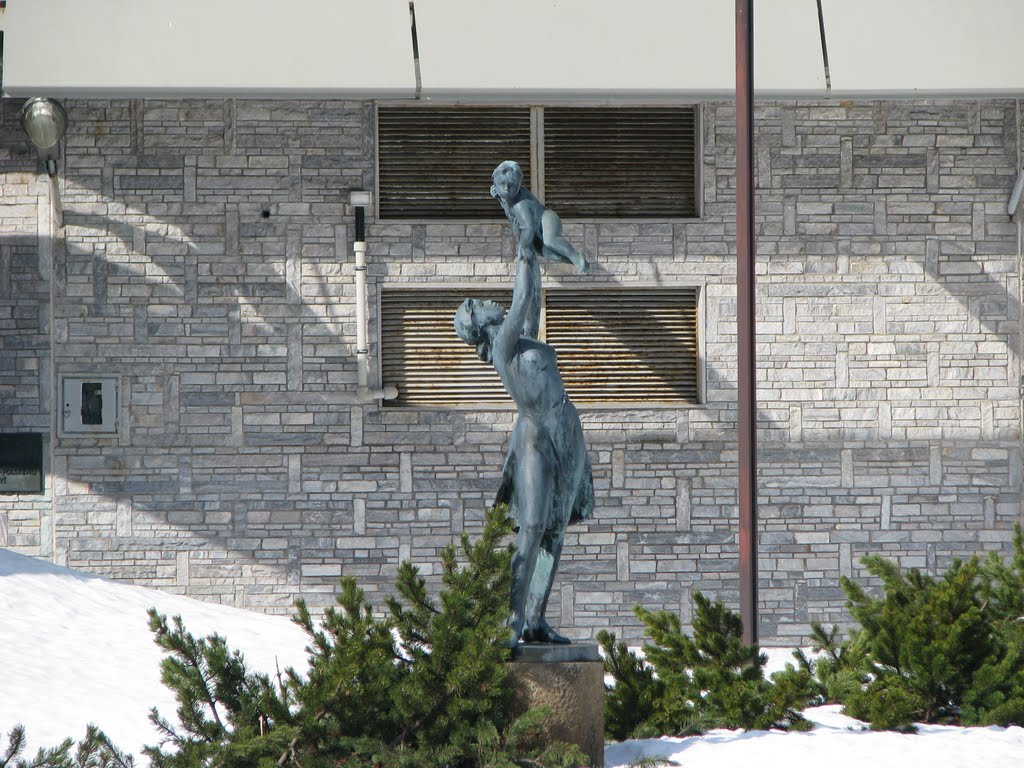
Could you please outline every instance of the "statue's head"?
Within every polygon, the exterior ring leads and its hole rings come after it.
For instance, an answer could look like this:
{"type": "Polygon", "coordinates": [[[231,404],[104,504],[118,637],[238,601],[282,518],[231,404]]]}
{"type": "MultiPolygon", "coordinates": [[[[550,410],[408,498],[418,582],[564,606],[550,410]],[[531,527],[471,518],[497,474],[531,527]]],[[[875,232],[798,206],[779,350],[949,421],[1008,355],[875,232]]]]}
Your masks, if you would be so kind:
{"type": "Polygon", "coordinates": [[[468,344],[475,346],[478,356],[483,360],[490,363],[490,342],[491,338],[487,330],[489,326],[498,325],[503,321],[505,314],[504,307],[492,301],[467,298],[460,306],[454,317],[454,326],[459,337],[468,344]]]}
{"type": "Polygon", "coordinates": [[[519,192],[523,179],[523,173],[518,163],[514,161],[504,161],[492,172],[492,185],[490,191],[491,196],[507,201],[515,197],[519,192]]]}

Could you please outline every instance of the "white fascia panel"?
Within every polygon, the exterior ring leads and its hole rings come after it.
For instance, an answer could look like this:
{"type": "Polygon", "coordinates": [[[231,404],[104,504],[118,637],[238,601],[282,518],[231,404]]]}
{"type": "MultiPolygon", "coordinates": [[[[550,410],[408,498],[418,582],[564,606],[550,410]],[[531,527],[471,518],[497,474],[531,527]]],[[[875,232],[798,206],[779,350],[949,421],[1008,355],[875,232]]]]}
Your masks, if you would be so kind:
{"type": "MultiPolygon", "coordinates": [[[[171,3],[135,0],[10,0],[0,22],[5,33],[4,90],[8,95],[97,96],[319,96],[408,99],[416,94],[408,0],[176,0],[171,3]]],[[[517,101],[731,98],[735,85],[735,5],[728,0],[415,0],[423,99],[517,101]]],[[[1023,0],[823,0],[833,96],[942,96],[1019,95],[1024,91],[1024,47],[1018,40],[1024,21],[1023,0]]],[[[755,92],[759,98],[820,98],[826,93],[815,0],[770,0],[755,3],[755,92]]]]}
{"type": "MultiPolygon", "coordinates": [[[[427,99],[559,100],[648,99],[669,99],[731,96],[735,87],[735,5],[727,0],[516,0],[475,0],[466,3],[449,0],[415,0],[422,79],[422,96],[427,99]]],[[[825,87],[815,0],[773,0],[755,4],[755,87],[758,95],[793,93],[824,95],[825,87]]]]}
{"type": "Polygon", "coordinates": [[[1024,45],[1020,42],[1024,23],[1024,2],[1017,0],[900,0],[822,0],[827,32],[833,95],[907,97],[918,96],[951,97],[955,96],[1018,95],[1024,92],[1024,45]]]}
{"type": "Polygon", "coordinates": [[[406,97],[414,93],[415,82],[408,0],[175,0],[171,2],[138,0],[12,0],[0,18],[4,33],[4,93],[14,96],[46,95],[59,96],[255,95],[305,96],[406,97]]]}

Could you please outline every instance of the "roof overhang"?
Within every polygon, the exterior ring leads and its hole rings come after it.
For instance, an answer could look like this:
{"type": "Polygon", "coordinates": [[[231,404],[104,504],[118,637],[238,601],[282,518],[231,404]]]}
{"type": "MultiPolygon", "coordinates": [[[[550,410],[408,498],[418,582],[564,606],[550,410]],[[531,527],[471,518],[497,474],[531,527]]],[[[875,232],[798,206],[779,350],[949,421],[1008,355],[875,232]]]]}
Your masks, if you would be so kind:
{"type": "MultiPolygon", "coordinates": [[[[242,97],[316,97],[520,102],[693,100],[732,97],[735,81],[733,4],[727,0],[424,0],[208,0],[180,0],[163,4],[125,0],[11,0],[0,18],[5,34],[3,84],[6,95],[133,97],[228,95],[242,97]],[[410,5],[415,8],[419,61],[414,60],[410,5]]],[[[1019,0],[822,0],[832,89],[827,89],[816,0],[771,0],[755,4],[755,88],[760,99],[1020,96],[1024,91],[1024,48],[1017,39],[1024,23],[1024,3],[1019,0]]]]}
{"type": "Polygon", "coordinates": [[[230,95],[235,96],[413,97],[415,81],[411,52],[408,2],[393,0],[175,0],[169,3],[134,0],[12,0],[0,20],[4,30],[3,93],[14,97],[44,93],[51,96],[134,97],[230,95]]]}

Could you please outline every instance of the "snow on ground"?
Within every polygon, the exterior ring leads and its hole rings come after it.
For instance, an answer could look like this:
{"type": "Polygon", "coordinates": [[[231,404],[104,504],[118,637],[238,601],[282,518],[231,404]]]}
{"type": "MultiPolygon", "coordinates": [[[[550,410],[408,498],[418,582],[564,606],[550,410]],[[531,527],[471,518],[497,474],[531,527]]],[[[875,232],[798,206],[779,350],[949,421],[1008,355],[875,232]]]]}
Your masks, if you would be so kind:
{"type": "MultiPolygon", "coordinates": [[[[174,714],[174,699],[159,681],[160,653],[148,631],[146,611],[150,606],[169,616],[180,615],[192,633],[203,636],[215,632],[227,637],[230,646],[241,650],[252,667],[270,673],[292,665],[304,672],[306,635],[285,617],[266,616],[98,578],[0,550],[0,743],[15,724],[25,724],[32,754],[39,746],[54,746],[68,736],[81,739],[90,721],[105,730],[118,746],[140,757],[141,746],[157,742],[157,734],[148,721],[148,710],[156,705],[166,717],[174,714]]],[[[962,728],[922,725],[919,734],[872,733],[831,705],[806,711],[816,728],[805,733],[714,731],[702,737],[630,741],[607,744],[605,768],[624,768],[641,756],[668,757],[686,768],[885,768],[1019,768],[1024,765],[1024,728],[962,728]]],[[[778,670],[789,658],[789,652],[771,651],[769,667],[778,670]]]]}
{"type": "Polygon", "coordinates": [[[841,714],[839,704],[808,709],[804,714],[816,725],[812,731],[800,733],[714,730],[703,736],[680,739],[637,740],[606,745],[605,768],[624,768],[641,756],[666,757],[687,768],[834,768],[1020,768],[1024,763],[1024,728],[968,728],[922,725],[917,735],[867,731],[863,723],[841,714]]]}
{"type": "Polygon", "coordinates": [[[142,745],[158,743],[158,734],[147,719],[150,708],[157,705],[163,715],[173,719],[176,710],[174,696],[161,684],[159,666],[162,655],[148,627],[147,609],[154,607],[167,616],[181,615],[187,629],[198,637],[216,633],[226,636],[230,647],[240,649],[253,668],[270,673],[293,666],[302,671],[306,669],[305,633],[286,617],[263,615],[91,576],[0,549],[0,744],[15,724],[25,724],[32,755],[37,747],[58,745],[67,736],[80,740],[90,722],[104,730],[115,744],[139,757],[142,745]]]}

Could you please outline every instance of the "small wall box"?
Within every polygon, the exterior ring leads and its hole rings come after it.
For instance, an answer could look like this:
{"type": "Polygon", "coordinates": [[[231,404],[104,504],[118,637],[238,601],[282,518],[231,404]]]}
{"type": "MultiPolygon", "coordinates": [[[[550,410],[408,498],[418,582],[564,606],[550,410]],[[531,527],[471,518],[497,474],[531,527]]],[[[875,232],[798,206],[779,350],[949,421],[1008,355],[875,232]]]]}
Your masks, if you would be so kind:
{"type": "Polygon", "coordinates": [[[110,376],[69,376],[62,376],[60,389],[62,397],[61,436],[115,435],[118,431],[119,397],[119,378],[110,376]]]}

